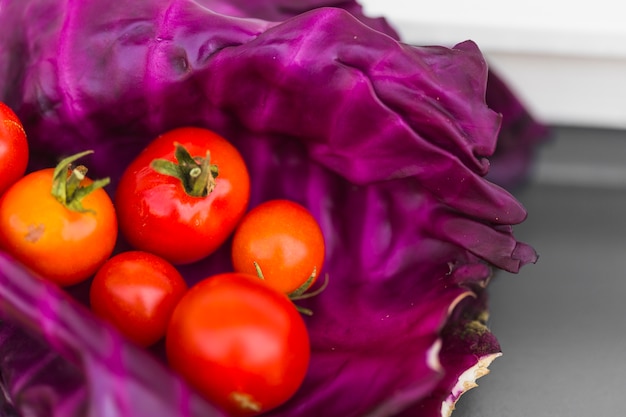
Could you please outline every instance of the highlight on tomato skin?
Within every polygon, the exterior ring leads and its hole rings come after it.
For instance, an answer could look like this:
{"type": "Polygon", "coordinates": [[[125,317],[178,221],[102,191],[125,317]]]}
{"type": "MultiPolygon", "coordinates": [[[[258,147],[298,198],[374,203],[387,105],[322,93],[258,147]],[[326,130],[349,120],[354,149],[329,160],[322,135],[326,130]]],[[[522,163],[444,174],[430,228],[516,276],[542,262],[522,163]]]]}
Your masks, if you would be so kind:
{"type": "Polygon", "coordinates": [[[310,359],[310,343],[307,329],[303,319],[287,296],[269,287],[255,276],[230,272],[209,277],[192,286],[181,300],[175,310],[167,330],[165,344],[168,363],[193,387],[210,401],[233,416],[250,416],[259,414],[279,406],[291,398],[301,385],[307,372],[310,359]]]}
{"type": "Polygon", "coordinates": [[[150,142],[125,170],[119,182],[115,198],[121,232],[133,248],[157,254],[176,265],[193,263],[210,255],[226,241],[247,209],[250,196],[250,180],[247,167],[240,153],[227,139],[207,129],[195,127],[181,127],[166,132],[150,142]]]}
{"type": "Polygon", "coordinates": [[[179,271],[167,261],[153,254],[140,251],[127,251],[113,256],[100,267],[91,283],[89,296],[91,309],[95,314],[109,322],[131,341],[142,347],[149,347],[164,337],[172,313],[178,302],[187,291],[187,285],[179,271]]]}
{"type": "Polygon", "coordinates": [[[27,136],[22,124],[18,117],[9,106],[0,101],[0,196],[14,183],[25,174],[27,167],[29,156],[29,148],[27,140],[27,136]]]}
{"type": "Polygon", "coordinates": [[[302,293],[316,282],[324,263],[325,253],[325,243],[322,231],[317,221],[305,207],[293,201],[284,199],[268,200],[255,207],[246,214],[234,232],[231,250],[232,263],[235,271],[256,275],[260,272],[268,285],[287,294],[302,293]]]}
{"type": "Polygon", "coordinates": [[[77,284],[92,276],[111,254],[116,243],[118,230],[115,209],[109,196],[103,187],[108,183],[108,179],[92,180],[86,176],[87,169],[82,164],[70,170],[70,166],[74,161],[91,152],[87,151],[66,158],[55,168],[46,168],[29,173],[11,186],[3,195],[0,201],[0,247],[42,277],[62,287],[77,284]]]}

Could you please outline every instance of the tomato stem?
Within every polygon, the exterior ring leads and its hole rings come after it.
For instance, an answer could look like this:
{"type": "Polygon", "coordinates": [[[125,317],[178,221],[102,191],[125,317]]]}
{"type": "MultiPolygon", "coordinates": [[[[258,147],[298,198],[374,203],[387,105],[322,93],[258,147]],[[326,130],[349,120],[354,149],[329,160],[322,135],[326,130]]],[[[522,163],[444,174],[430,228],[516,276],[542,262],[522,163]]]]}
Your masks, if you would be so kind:
{"type": "Polygon", "coordinates": [[[318,295],[324,291],[328,285],[329,281],[329,275],[325,274],[323,283],[322,284],[319,288],[314,291],[297,295],[292,295],[293,293],[289,294],[290,299],[293,300],[300,300],[310,298],[318,295]]]}
{"type": "MultiPolygon", "coordinates": [[[[309,293],[305,293],[312,285],[317,275],[317,270],[314,266],[312,273],[302,285],[295,290],[287,294],[288,298],[292,301],[310,298],[318,295],[325,290],[329,281],[329,277],[326,273],[322,286],[314,291],[309,293]]],[[[299,306],[294,303],[294,305],[299,312],[308,316],[313,316],[313,311],[307,308],[299,306]]],[[[256,261],[252,261],[259,279],[264,280],[264,276],[260,266],[256,261]]]]}
{"type": "Polygon", "coordinates": [[[237,392],[232,392],[230,395],[231,400],[235,402],[240,410],[248,412],[261,412],[261,404],[255,400],[251,395],[245,393],[237,392]]]}
{"type": "MultiPolygon", "coordinates": [[[[326,288],[329,282],[329,275],[325,273],[324,281],[320,287],[314,291],[307,293],[302,293],[297,295],[293,295],[294,293],[289,294],[289,297],[293,303],[296,300],[300,300],[310,298],[318,295],[323,292],[326,288]]],[[[313,311],[309,309],[299,306],[294,303],[294,304],[299,312],[306,315],[311,316],[313,315],[313,311]]]]}
{"type": "Polygon", "coordinates": [[[185,147],[179,143],[175,143],[175,156],[176,162],[163,159],[156,159],[152,161],[151,166],[154,170],[161,174],[171,176],[178,179],[181,183],[187,194],[193,197],[205,197],[213,191],[216,185],[216,179],[219,171],[217,165],[210,163],[210,151],[207,150],[205,157],[192,157],[185,147]]]}
{"type": "Polygon", "coordinates": [[[72,163],[84,156],[93,153],[92,149],[72,155],[61,160],[57,165],[53,173],[53,181],[51,191],[52,196],[63,205],[70,210],[83,213],[86,212],[94,212],[93,210],[84,208],[82,201],[85,197],[97,189],[102,188],[110,183],[109,177],[93,181],[87,186],[80,185],[86,177],[88,169],[82,165],[72,168],[72,163]]]}
{"type": "Polygon", "coordinates": [[[265,280],[265,278],[259,264],[255,261],[253,261],[253,264],[255,268],[258,278],[262,279],[260,280],[265,280]]]}
{"type": "Polygon", "coordinates": [[[295,303],[293,304],[298,312],[307,316],[311,316],[313,315],[313,311],[310,309],[297,305],[295,303]]]}
{"type": "Polygon", "coordinates": [[[297,299],[297,297],[299,297],[309,289],[315,280],[317,276],[317,270],[315,266],[314,267],[312,272],[310,275],[304,283],[299,287],[295,290],[288,294],[288,296],[292,299],[297,299]]]}

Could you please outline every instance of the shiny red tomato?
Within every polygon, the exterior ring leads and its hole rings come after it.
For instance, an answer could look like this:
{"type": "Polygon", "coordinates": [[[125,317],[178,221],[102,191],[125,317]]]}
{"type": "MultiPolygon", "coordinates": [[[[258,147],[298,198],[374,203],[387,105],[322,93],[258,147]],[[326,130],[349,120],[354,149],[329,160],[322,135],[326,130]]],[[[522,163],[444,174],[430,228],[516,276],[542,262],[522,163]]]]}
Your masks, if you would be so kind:
{"type": "Polygon", "coordinates": [[[156,254],[175,264],[187,264],[201,259],[212,253],[228,238],[247,209],[250,192],[250,182],[247,168],[237,149],[224,138],[206,129],[191,127],[185,127],[172,130],[160,136],[147,146],[125,171],[118,186],[116,197],[116,204],[121,232],[134,248],[156,254]]]}
{"type": "Polygon", "coordinates": [[[108,183],[108,179],[95,181],[85,177],[86,169],[81,165],[69,171],[71,162],[84,154],[79,154],[62,161],[55,169],[45,169],[33,172],[23,177],[6,191],[0,201],[0,246],[27,266],[44,277],[62,286],[69,286],[82,281],[93,275],[111,254],[116,242],[118,228],[113,204],[109,196],[102,187],[108,183]]]}
{"type": "Polygon", "coordinates": [[[166,334],[166,353],[170,365],[209,400],[234,416],[255,415],[274,408],[288,400],[299,388],[306,374],[310,357],[309,337],[303,319],[290,301],[285,295],[270,288],[256,277],[237,273],[225,273],[208,278],[193,286],[181,300],[175,310],[166,334]]]}
{"type": "Polygon", "coordinates": [[[90,287],[90,305],[95,314],[111,323],[126,337],[140,346],[147,347],[164,337],[172,313],[176,305],[188,289],[186,283],[176,268],[165,260],[153,254],[139,251],[130,251],[118,254],[112,257],[98,270],[90,287]]]}
{"type": "Polygon", "coordinates": [[[292,201],[286,200],[270,200],[259,205],[248,212],[238,226],[233,236],[231,255],[235,271],[251,274],[257,274],[255,263],[257,264],[267,284],[280,291],[286,293],[305,290],[315,282],[323,265],[325,254],[325,242],[320,226],[310,212],[304,207],[292,201]]]}
{"type": "Polygon", "coordinates": [[[5,104],[0,101],[0,195],[11,185],[24,175],[28,162],[29,152],[26,134],[20,121],[13,111],[5,104]]]}

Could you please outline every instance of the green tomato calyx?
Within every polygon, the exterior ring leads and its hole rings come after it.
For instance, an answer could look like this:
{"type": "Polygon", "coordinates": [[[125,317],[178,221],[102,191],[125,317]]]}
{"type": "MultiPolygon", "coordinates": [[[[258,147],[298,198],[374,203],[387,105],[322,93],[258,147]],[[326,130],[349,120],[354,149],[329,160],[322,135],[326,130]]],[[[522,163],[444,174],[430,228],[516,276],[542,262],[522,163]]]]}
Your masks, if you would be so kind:
{"type": "Polygon", "coordinates": [[[89,150],[72,155],[61,160],[57,165],[53,173],[53,180],[51,193],[54,198],[70,210],[81,213],[90,212],[94,213],[94,210],[85,208],[82,203],[85,197],[96,190],[104,187],[110,183],[109,177],[92,181],[87,185],[82,185],[88,170],[84,165],[72,166],[75,161],[94,152],[89,150]]]}
{"type": "Polygon", "coordinates": [[[186,148],[179,143],[175,143],[175,156],[176,162],[163,159],[156,159],[152,161],[151,166],[158,173],[179,179],[186,193],[191,196],[203,198],[210,194],[214,189],[216,185],[216,180],[219,171],[217,165],[210,163],[210,151],[207,150],[205,157],[198,156],[194,157],[190,155],[186,148]]]}

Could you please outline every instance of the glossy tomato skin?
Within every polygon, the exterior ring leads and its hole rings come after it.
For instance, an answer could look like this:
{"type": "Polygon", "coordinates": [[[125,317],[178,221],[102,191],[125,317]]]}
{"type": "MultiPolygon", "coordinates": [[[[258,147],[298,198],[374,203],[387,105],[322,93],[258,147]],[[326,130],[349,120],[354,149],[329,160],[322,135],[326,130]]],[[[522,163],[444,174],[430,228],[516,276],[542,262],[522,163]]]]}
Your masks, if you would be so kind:
{"type": "Polygon", "coordinates": [[[5,104],[0,101],[0,195],[11,185],[24,175],[26,170],[29,156],[29,151],[26,134],[20,121],[13,111],[5,104]]]}
{"type": "Polygon", "coordinates": [[[323,266],[325,255],[325,246],[324,237],[320,227],[316,220],[306,208],[290,200],[277,199],[267,201],[255,207],[246,214],[238,226],[233,236],[231,255],[235,271],[252,274],[256,274],[254,262],[258,263],[267,284],[285,293],[290,293],[297,289],[316,271],[315,281],[323,266]]]}
{"type": "MultiPolygon", "coordinates": [[[[104,189],[97,189],[83,199],[83,205],[88,212],[78,212],[69,210],[51,195],[54,169],[50,168],[33,172],[23,177],[6,191],[0,201],[0,246],[31,269],[60,286],[67,286],[76,284],[92,276],[111,254],[117,239],[117,223],[115,211],[112,201],[104,189]]],[[[86,185],[92,182],[86,177],[81,184],[86,185]]]]}
{"type": "Polygon", "coordinates": [[[193,386],[209,400],[234,416],[255,415],[274,408],[288,400],[298,389],[306,374],[310,357],[309,337],[303,319],[285,295],[270,288],[256,277],[237,273],[224,273],[206,279],[193,286],[182,299],[173,314],[166,336],[166,350],[169,363],[177,371],[193,386]]]}
{"type": "Polygon", "coordinates": [[[127,240],[136,249],[154,253],[175,264],[186,264],[200,260],[215,251],[229,236],[247,209],[250,193],[250,180],[246,165],[236,148],[225,139],[209,130],[193,127],[185,127],[172,130],[158,137],[144,149],[125,171],[118,185],[116,199],[120,229],[127,240]],[[210,162],[218,166],[219,172],[214,189],[207,197],[193,197],[186,193],[179,179],[159,173],[149,166],[154,159],[174,160],[175,143],[182,144],[192,156],[203,156],[210,150],[210,162]]]}
{"type": "Polygon", "coordinates": [[[105,262],[98,270],[90,287],[90,307],[94,313],[112,324],[124,335],[139,346],[149,347],[164,337],[173,310],[187,290],[187,285],[182,276],[174,266],[162,258],[150,253],[138,251],[130,251],[117,254],[105,262]]]}

